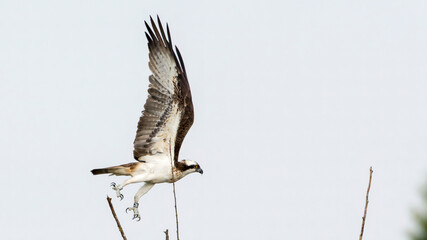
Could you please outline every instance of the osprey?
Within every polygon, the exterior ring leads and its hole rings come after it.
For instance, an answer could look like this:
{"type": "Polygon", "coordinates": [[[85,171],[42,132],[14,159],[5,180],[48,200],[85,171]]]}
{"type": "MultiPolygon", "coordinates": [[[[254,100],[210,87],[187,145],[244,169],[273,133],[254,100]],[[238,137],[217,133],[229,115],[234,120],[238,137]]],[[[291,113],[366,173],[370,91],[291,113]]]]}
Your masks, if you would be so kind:
{"type": "Polygon", "coordinates": [[[159,17],[157,17],[158,27],[150,16],[152,29],[145,21],[147,30],[145,34],[148,40],[149,56],[149,67],[152,73],[149,77],[148,97],[138,123],[133,154],[136,162],[105,168],[95,169],[91,171],[94,175],[105,174],[120,176],[131,176],[118,186],[114,181],[111,185],[116,192],[118,198],[123,199],[123,195],[119,192],[127,185],[133,183],[146,182],[134,195],[134,205],[125,211],[132,210],[134,214],[133,219],[141,220],[138,210],[140,198],[150,190],[157,183],[174,183],[189,174],[196,172],[203,174],[202,170],[197,162],[189,160],[178,161],[178,156],[183,140],[193,123],[194,117],[192,98],[185,68],[180,52],[175,45],[176,55],[173,48],[168,25],[166,25],[167,39],[159,17]]]}

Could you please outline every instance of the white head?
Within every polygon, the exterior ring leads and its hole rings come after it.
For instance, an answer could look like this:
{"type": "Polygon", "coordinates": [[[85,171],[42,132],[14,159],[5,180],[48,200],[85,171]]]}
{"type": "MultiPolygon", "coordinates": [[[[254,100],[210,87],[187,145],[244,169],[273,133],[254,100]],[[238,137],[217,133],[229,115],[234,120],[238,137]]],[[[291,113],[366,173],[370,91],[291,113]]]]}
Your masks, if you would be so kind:
{"type": "Polygon", "coordinates": [[[183,176],[187,175],[191,173],[197,172],[201,174],[203,174],[203,171],[198,163],[194,161],[190,160],[182,160],[176,164],[176,168],[183,173],[183,176]]]}

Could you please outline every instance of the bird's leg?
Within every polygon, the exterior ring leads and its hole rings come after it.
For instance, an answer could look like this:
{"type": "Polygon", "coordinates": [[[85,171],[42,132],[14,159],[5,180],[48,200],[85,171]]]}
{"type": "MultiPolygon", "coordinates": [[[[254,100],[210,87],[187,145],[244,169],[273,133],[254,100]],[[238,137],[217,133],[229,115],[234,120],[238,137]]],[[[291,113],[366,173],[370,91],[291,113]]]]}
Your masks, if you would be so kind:
{"type": "Polygon", "coordinates": [[[112,189],[116,191],[117,198],[120,198],[121,201],[124,197],[123,194],[120,193],[120,192],[123,188],[122,186],[118,185],[117,186],[115,182],[112,182],[111,185],[112,189]]]}
{"type": "Polygon", "coordinates": [[[138,203],[141,197],[149,191],[155,184],[151,183],[145,183],[138,191],[135,195],[134,198],[134,203],[133,207],[130,207],[126,209],[126,212],[132,210],[134,214],[133,219],[137,219],[137,221],[140,221],[141,218],[138,209],[139,203],[138,203]]]}
{"type": "Polygon", "coordinates": [[[112,182],[111,185],[112,189],[116,191],[117,198],[120,198],[121,201],[124,197],[123,194],[120,193],[120,192],[123,188],[124,187],[129,184],[135,182],[133,178],[130,178],[126,180],[120,185],[115,184],[117,183],[112,182]]]}

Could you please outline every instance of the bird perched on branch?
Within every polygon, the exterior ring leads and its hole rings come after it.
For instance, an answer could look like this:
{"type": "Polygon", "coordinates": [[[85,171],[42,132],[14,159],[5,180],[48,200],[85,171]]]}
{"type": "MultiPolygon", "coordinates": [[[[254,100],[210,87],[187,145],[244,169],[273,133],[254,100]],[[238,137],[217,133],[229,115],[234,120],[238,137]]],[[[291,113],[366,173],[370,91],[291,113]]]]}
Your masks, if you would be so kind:
{"type": "Polygon", "coordinates": [[[158,27],[150,16],[151,27],[145,22],[147,29],[146,36],[148,41],[149,55],[149,67],[152,73],[149,77],[148,97],[139,120],[134,145],[134,158],[138,161],[117,166],[91,170],[94,175],[105,174],[120,176],[131,176],[121,184],[111,183],[112,187],[116,192],[118,198],[123,199],[123,195],[120,192],[124,186],[134,183],[145,182],[134,197],[134,205],[125,211],[132,210],[134,214],[133,219],[141,220],[138,208],[140,198],[150,190],[157,183],[174,183],[189,174],[197,172],[203,175],[203,171],[197,162],[190,160],[178,161],[178,156],[183,140],[193,123],[194,117],[192,98],[183,59],[177,47],[173,48],[168,25],[165,32],[159,17],[157,17],[158,27]]]}

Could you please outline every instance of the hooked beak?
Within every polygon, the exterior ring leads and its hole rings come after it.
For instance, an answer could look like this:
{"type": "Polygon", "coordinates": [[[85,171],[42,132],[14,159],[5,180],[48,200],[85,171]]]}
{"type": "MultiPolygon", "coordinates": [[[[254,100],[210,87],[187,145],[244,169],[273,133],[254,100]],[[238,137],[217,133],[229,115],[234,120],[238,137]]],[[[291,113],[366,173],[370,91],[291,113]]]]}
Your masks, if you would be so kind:
{"type": "Polygon", "coordinates": [[[203,174],[203,170],[200,168],[199,168],[195,171],[201,174],[203,174]]]}

